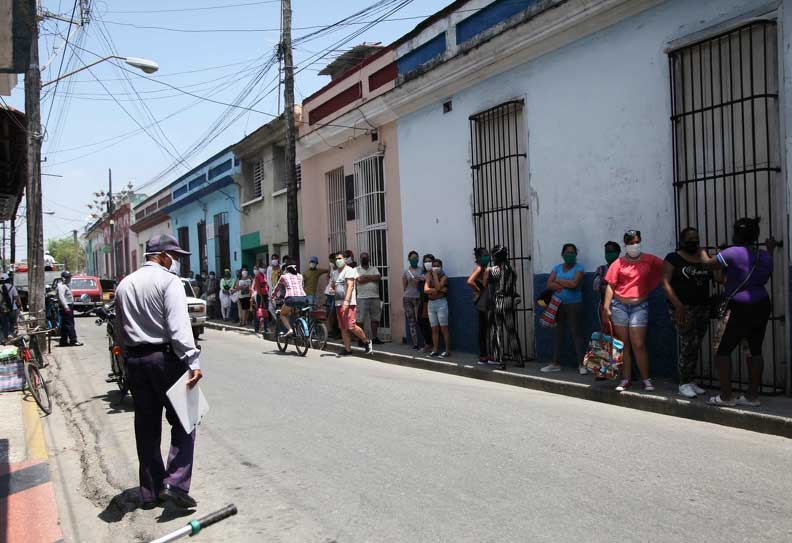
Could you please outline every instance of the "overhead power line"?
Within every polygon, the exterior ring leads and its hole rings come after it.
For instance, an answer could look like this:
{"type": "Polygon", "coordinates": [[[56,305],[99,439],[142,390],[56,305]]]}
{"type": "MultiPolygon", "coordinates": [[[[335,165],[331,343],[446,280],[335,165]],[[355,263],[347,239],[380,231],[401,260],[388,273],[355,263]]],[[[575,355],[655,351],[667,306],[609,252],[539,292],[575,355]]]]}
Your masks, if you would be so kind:
{"type": "Polygon", "coordinates": [[[269,4],[280,3],[281,0],[265,0],[261,1],[235,4],[219,5],[202,7],[190,8],[169,9],[151,10],[128,10],[118,11],[116,10],[106,11],[105,14],[140,14],[163,13],[181,12],[202,11],[222,9],[269,4]]]}

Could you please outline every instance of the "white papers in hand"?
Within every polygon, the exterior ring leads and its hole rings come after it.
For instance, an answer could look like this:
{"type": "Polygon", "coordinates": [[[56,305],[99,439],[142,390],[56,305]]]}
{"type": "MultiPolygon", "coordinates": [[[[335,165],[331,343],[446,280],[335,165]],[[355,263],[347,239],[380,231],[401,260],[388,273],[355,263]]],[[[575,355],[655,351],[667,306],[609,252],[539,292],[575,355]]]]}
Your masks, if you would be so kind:
{"type": "Polygon", "coordinates": [[[209,405],[198,384],[191,389],[187,389],[187,382],[189,378],[189,372],[185,372],[182,376],[166,393],[166,394],[186,433],[191,433],[202,418],[209,411],[209,405]]]}

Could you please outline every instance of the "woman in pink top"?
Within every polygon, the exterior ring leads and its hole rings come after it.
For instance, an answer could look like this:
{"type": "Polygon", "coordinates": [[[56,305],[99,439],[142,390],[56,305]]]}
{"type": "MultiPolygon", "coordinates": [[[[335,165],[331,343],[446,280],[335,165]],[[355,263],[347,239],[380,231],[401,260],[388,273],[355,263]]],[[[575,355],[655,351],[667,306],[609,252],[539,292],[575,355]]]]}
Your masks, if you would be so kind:
{"type": "Polygon", "coordinates": [[[645,390],[653,391],[654,387],[649,376],[649,364],[646,340],[649,312],[648,296],[659,284],[663,276],[663,260],[654,255],[641,252],[641,231],[629,230],[624,234],[625,254],[611,264],[605,277],[607,284],[603,306],[603,319],[612,321],[616,337],[624,343],[622,380],[615,390],[622,392],[631,386],[632,358],[631,348],[635,355],[645,390]]]}
{"type": "Polygon", "coordinates": [[[285,272],[279,279],[274,292],[274,297],[278,298],[281,293],[283,293],[284,305],[281,310],[280,319],[286,331],[282,337],[287,337],[293,334],[291,323],[289,317],[294,309],[299,309],[308,305],[308,299],[304,290],[304,280],[302,274],[298,273],[296,265],[291,264],[285,267],[285,272]]]}

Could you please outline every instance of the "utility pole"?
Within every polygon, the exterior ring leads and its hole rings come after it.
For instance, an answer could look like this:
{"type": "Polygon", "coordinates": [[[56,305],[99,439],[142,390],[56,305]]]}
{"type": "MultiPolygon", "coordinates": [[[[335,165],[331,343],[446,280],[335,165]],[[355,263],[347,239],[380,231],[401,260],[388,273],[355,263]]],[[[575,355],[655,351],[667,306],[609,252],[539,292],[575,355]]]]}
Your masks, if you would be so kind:
{"type": "Polygon", "coordinates": [[[16,215],[14,215],[11,220],[10,229],[10,263],[15,266],[16,260],[16,215]]]}
{"type": "Polygon", "coordinates": [[[30,62],[25,74],[25,103],[27,126],[27,161],[28,171],[26,191],[26,202],[28,250],[28,302],[30,314],[39,319],[43,318],[45,286],[43,242],[43,224],[41,174],[41,152],[42,134],[40,108],[41,78],[39,62],[39,36],[38,17],[34,15],[31,20],[30,62]]]}
{"type": "Polygon", "coordinates": [[[292,50],[291,28],[292,22],[291,0],[282,0],[282,16],[283,20],[281,48],[284,60],[284,101],[286,128],[286,148],[285,152],[287,185],[287,228],[289,252],[293,262],[299,266],[300,261],[296,167],[296,127],[294,111],[294,72],[292,50]]]}
{"type": "Polygon", "coordinates": [[[75,255],[75,273],[80,273],[79,267],[80,263],[79,258],[79,253],[78,234],[78,230],[74,229],[73,232],[73,236],[75,255]]]}
{"type": "Polygon", "coordinates": [[[6,240],[7,242],[6,233],[6,221],[2,221],[2,254],[0,258],[2,258],[2,268],[3,272],[7,272],[6,247],[6,240]]]}
{"type": "Polygon", "coordinates": [[[113,214],[115,210],[112,189],[112,170],[108,168],[108,197],[107,208],[109,220],[110,240],[110,270],[108,270],[109,278],[115,278],[115,256],[114,223],[113,214]]]}

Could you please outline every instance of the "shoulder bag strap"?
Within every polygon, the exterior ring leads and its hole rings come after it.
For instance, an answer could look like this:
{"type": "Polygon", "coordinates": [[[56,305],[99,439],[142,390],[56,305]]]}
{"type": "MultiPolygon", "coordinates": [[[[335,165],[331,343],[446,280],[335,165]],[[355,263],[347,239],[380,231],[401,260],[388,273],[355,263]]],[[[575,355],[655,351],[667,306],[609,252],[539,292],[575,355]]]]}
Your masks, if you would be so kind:
{"type": "Polygon", "coordinates": [[[755,271],[758,266],[760,259],[760,255],[758,249],[757,251],[755,261],[752,267],[749,272],[744,279],[738,286],[727,298],[728,301],[731,301],[746,285],[755,271]]]}

